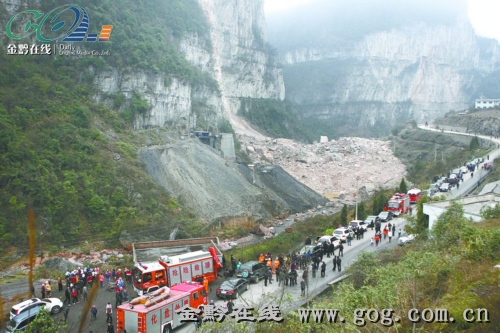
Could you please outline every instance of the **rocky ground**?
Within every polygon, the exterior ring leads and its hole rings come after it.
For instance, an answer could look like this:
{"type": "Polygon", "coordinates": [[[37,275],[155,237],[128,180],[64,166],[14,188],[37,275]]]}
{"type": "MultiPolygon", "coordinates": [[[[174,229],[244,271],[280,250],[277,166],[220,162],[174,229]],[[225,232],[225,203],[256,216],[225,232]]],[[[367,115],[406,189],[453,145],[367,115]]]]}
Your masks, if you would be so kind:
{"type": "Polygon", "coordinates": [[[406,174],[406,167],[394,156],[389,142],[362,138],[341,138],[337,140],[329,140],[324,136],[320,143],[306,144],[288,139],[256,138],[245,134],[238,136],[244,148],[254,162],[266,165],[278,165],[302,183],[329,199],[339,199],[347,203],[355,202],[356,188],[358,182],[359,200],[365,199],[379,189],[395,188],[406,174]]]}

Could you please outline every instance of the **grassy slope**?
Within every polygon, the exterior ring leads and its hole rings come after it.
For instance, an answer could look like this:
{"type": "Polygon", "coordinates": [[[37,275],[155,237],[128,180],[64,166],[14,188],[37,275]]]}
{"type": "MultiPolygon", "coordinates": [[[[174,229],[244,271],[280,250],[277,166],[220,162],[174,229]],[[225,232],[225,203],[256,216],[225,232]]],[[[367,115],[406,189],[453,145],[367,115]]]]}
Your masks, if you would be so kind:
{"type": "MultiPolygon", "coordinates": [[[[190,65],[175,49],[176,42],[185,32],[194,32],[203,38],[208,30],[202,11],[196,1],[143,2],[127,1],[118,6],[107,0],[96,4],[78,0],[90,14],[91,28],[97,31],[102,24],[115,25],[109,43],[96,43],[92,47],[108,49],[113,56],[105,59],[90,57],[79,59],[36,56],[19,57],[6,55],[5,49],[0,54],[0,161],[0,253],[13,246],[22,251],[28,248],[27,225],[27,206],[32,205],[38,221],[37,245],[40,249],[53,250],[61,246],[70,247],[84,241],[104,240],[115,245],[120,232],[124,227],[135,233],[154,233],[161,226],[165,233],[177,226],[181,228],[180,237],[197,236],[200,232],[199,225],[192,213],[184,211],[181,204],[153,182],[144,171],[136,155],[136,146],[144,142],[130,128],[131,117],[148,105],[137,95],[124,115],[115,110],[124,102],[122,96],[116,96],[114,107],[110,109],[92,102],[93,89],[89,65],[98,70],[113,66],[124,69],[129,66],[164,73],[166,79],[173,77],[218,89],[213,81],[190,65]],[[114,152],[121,155],[120,161],[113,158],[114,152]],[[150,24],[139,24],[147,18],[150,24]]],[[[41,10],[46,12],[64,1],[50,0],[43,2],[41,10]]]]}
{"type": "MultiPolygon", "coordinates": [[[[75,86],[73,78],[78,74],[78,68],[54,62],[49,58],[25,58],[9,57],[1,54],[0,61],[7,65],[0,68],[0,130],[0,234],[4,245],[22,248],[27,245],[26,226],[26,208],[30,201],[38,220],[39,240],[45,248],[63,245],[70,246],[84,240],[104,239],[115,240],[122,228],[150,228],[155,224],[177,225],[180,220],[194,218],[191,214],[183,211],[181,205],[148,177],[137,158],[133,138],[134,134],[118,112],[90,102],[91,87],[87,85],[75,86]],[[117,138],[111,139],[102,133],[115,130],[117,138]],[[113,158],[114,152],[121,155],[120,161],[113,158]]],[[[188,235],[193,231],[185,223],[188,235]]]]}
{"type": "Polygon", "coordinates": [[[469,146],[454,140],[452,135],[431,132],[418,129],[405,129],[396,135],[396,150],[395,154],[407,166],[409,174],[408,178],[420,188],[427,189],[434,176],[439,175],[447,175],[447,173],[468,161],[474,156],[482,156],[488,152],[485,150],[471,152],[469,146]],[[439,148],[435,154],[435,147],[439,148]],[[433,160],[436,156],[436,161],[433,160]]]}

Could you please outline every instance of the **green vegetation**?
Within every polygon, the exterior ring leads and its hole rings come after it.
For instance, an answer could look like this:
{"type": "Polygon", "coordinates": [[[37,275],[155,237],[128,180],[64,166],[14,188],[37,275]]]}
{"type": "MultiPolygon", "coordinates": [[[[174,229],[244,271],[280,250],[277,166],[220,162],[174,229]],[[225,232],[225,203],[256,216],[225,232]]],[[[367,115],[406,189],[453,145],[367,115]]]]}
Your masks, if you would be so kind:
{"type": "Polygon", "coordinates": [[[479,149],[480,147],[479,137],[475,136],[471,139],[470,143],[469,150],[473,151],[479,149]]]}
{"type": "Polygon", "coordinates": [[[348,205],[344,204],[340,215],[340,224],[344,226],[348,225],[347,224],[347,217],[348,215],[347,206],[348,205]]]}
{"type": "Polygon", "coordinates": [[[432,182],[432,178],[436,176],[447,176],[449,172],[458,167],[462,166],[473,158],[485,155],[489,152],[484,148],[481,150],[469,150],[470,146],[470,139],[466,137],[443,133],[426,131],[427,130],[413,129],[410,124],[405,128],[393,129],[393,140],[395,148],[395,155],[407,166],[408,174],[407,179],[417,187],[424,189],[432,182]]]}
{"type": "Polygon", "coordinates": [[[365,220],[367,216],[364,202],[362,202],[358,204],[358,219],[361,220],[365,220]]]}
{"type": "Polygon", "coordinates": [[[373,215],[377,215],[381,212],[383,211],[384,207],[388,200],[388,196],[386,192],[380,191],[373,198],[372,213],[373,215]]]}
{"type": "MultiPolygon", "coordinates": [[[[319,309],[337,309],[345,319],[345,323],[330,323],[324,319],[322,323],[301,323],[296,311],[289,313],[281,324],[265,322],[256,324],[254,332],[300,333],[305,332],[387,332],[389,328],[379,321],[375,323],[366,320],[366,326],[357,326],[353,324],[356,317],[355,309],[394,309],[391,318],[399,317],[403,320],[391,327],[389,331],[402,332],[496,332],[500,313],[500,298],[498,280],[498,269],[493,268],[500,253],[500,220],[496,219],[480,223],[474,223],[466,219],[461,206],[454,203],[437,221],[429,241],[418,236],[413,244],[380,253],[364,252],[347,270],[351,277],[331,288],[323,297],[316,297],[308,304],[308,308],[319,309]],[[422,309],[446,309],[455,320],[453,324],[441,322],[427,323],[423,321],[414,324],[408,320],[408,311],[413,308],[422,309]],[[463,311],[468,308],[476,309],[480,308],[487,309],[490,323],[469,323],[464,320],[463,311]]],[[[223,332],[224,325],[232,325],[230,320],[216,326],[223,332]]],[[[233,328],[232,332],[244,332],[243,328],[233,328]]],[[[207,324],[206,329],[216,329],[212,324],[207,324]]]]}
{"type": "Polygon", "coordinates": [[[285,138],[294,138],[302,141],[305,137],[303,134],[300,124],[299,115],[290,102],[271,99],[240,98],[241,106],[238,114],[247,119],[269,136],[285,138]]]}
{"type": "MultiPolygon", "coordinates": [[[[276,237],[262,241],[258,244],[254,244],[238,248],[227,253],[226,256],[228,257],[232,254],[238,259],[243,261],[256,260],[260,253],[265,253],[269,252],[273,254],[278,253],[290,253],[290,251],[299,250],[303,245],[305,238],[309,235],[315,236],[324,235],[331,235],[336,228],[340,225],[347,225],[348,219],[355,216],[355,207],[349,207],[345,204],[341,211],[332,216],[327,216],[319,215],[297,222],[293,225],[292,232],[282,233],[276,237]],[[345,217],[345,224],[341,222],[345,217]]],[[[377,202],[383,199],[382,204],[382,208],[389,193],[382,191],[376,194],[372,200],[362,202],[358,204],[358,218],[363,219],[361,208],[369,211],[374,207],[377,202]]],[[[374,214],[377,215],[382,210],[379,210],[374,214]]]]}
{"type": "MultiPolygon", "coordinates": [[[[58,333],[69,332],[67,325],[62,319],[56,324],[47,311],[39,311],[35,318],[26,329],[26,333],[58,333]]],[[[61,309],[61,312],[65,310],[61,309]]]]}
{"type": "MultiPolygon", "coordinates": [[[[86,43],[85,47],[101,51],[110,51],[111,57],[85,57],[77,61],[83,67],[92,65],[98,68],[104,68],[111,66],[123,69],[143,70],[165,74],[167,83],[173,77],[190,82],[194,85],[199,84],[218,89],[217,84],[208,74],[202,72],[191,65],[181,54],[178,49],[178,41],[187,34],[196,34],[201,40],[205,40],[205,48],[211,52],[211,44],[209,34],[209,27],[202,9],[196,0],[142,1],[124,0],[118,5],[110,0],[91,2],[83,0],[79,0],[72,2],[84,7],[89,16],[90,32],[98,33],[103,25],[114,25],[108,42],[90,44],[86,43]]],[[[61,5],[68,4],[63,0],[47,0],[40,3],[42,11],[47,12],[61,5]]],[[[76,58],[66,57],[58,60],[70,64],[75,64],[76,58]]]]}
{"type": "MultiPolygon", "coordinates": [[[[27,207],[32,205],[37,221],[37,243],[42,249],[55,251],[62,247],[74,246],[82,241],[104,240],[108,246],[116,245],[120,232],[125,229],[135,233],[158,229],[167,230],[180,226],[180,237],[199,236],[199,225],[192,213],[183,210],[182,205],[172,198],[147,175],[137,157],[136,147],[139,143],[129,125],[117,111],[91,102],[92,86],[74,82],[80,71],[80,67],[46,57],[10,57],[0,52],[0,125],[0,252],[4,253],[11,247],[15,247],[20,251],[28,249],[27,223],[27,207]]],[[[141,112],[148,106],[140,96],[135,96],[131,105],[135,112],[141,112]]]]}
{"type": "Polygon", "coordinates": [[[402,179],[399,186],[397,190],[398,193],[407,193],[408,191],[408,187],[406,183],[404,178],[402,178],[402,179]]]}
{"type": "MultiPolygon", "coordinates": [[[[406,231],[410,234],[418,234],[425,237],[427,233],[429,226],[429,216],[423,213],[423,204],[431,201],[429,197],[424,193],[421,198],[421,199],[417,201],[416,206],[417,211],[416,218],[412,217],[408,217],[409,223],[406,227],[406,231]]],[[[432,200],[438,201],[440,198],[437,197],[432,200]]]]}

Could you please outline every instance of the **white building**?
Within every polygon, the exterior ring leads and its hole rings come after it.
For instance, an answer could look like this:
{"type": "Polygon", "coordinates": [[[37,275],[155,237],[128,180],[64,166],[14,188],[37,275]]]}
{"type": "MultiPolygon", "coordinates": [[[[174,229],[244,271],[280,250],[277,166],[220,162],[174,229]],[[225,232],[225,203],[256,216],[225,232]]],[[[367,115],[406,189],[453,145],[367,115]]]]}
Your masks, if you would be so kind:
{"type": "MultiPolygon", "coordinates": [[[[455,201],[463,206],[464,216],[471,219],[475,222],[479,222],[483,220],[481,213],[481,209],[484,207],[489,207],[494,208],[496,204],[500,204],[500,194],[489,194],[467,197],[455,201]]],[[[432,202],[423,204],[423,213],[429,216],[429,230],[432,228],[441,214],[448,209],[452,202],[451,200],[446,200],[444,201],[432,202]]]]}
{"type": "Polygon", "coordinates": [[[489,108],[493,108],[500,105],[500,99],[476,99],[475,104],[475,108],[478,109],[489,108]]]}

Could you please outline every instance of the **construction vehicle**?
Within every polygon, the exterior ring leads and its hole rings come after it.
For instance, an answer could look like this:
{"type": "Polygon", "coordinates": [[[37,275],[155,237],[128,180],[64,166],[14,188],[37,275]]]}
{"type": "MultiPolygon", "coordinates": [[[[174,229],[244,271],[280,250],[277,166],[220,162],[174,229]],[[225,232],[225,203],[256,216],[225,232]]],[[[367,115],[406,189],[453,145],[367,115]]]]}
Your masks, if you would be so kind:
{"type": "Polygon", "coordinates": [[[384,211],[389,211],[396,215],[408,213],[410,209],[410,197],[408,194],[402,193],[395,193],[390,199],[384,206],[384,211]]]}
{"type": "Polygon", "coordinates": [[[134,261],[135,263],[132,273],[133,286],[138,295],[144,295],[165,286],[171,287],[186,281],[196,281],[201,282],[206,278],[209,283],[218,278],[218,270],[222,268],[222,254],[218,248],[218,240],[215,236],[210,238],[201,238],[169,241],[138,243],[133,244],[134,261]],[[192,250],[200,249],[196,251],[192,250]]]}
{"type": "Polygon", "coordinates": [[[181,320],[181,315],[175,312],[187,306],[196,309],[203,305],[207,305],[208,297],[203,286],[197,282],[184,282],[170,288],[166,287],[161,288],[149,294],[134,299],[117,307],[117,332],[122,332],[124,329],[126,332],[149,333],[164,333],[171,332],[180,325],[185,324],[181,320]]]}

